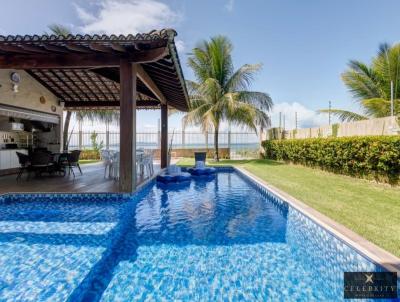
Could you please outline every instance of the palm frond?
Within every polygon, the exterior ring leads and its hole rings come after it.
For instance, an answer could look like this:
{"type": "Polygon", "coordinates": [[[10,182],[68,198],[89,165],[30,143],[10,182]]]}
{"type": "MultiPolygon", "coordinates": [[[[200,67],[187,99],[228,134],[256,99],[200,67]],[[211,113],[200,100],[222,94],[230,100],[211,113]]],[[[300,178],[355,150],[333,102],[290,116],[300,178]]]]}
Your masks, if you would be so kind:
{"type": "Polygon", "coordinates": [[[68,27],[58,24],[52,24],[48,26],[48,27],[53,34],[60,36],[67,37],[70,33],[71,35],[71,31],[68,27]]]}
{"type": "Polygon", "coordinates": [[[355,98],[359,101],[365,98],[372,98],[381,97],[384,92],[381,88],[380,84],[382,80],[376,72],[364,64],[360,62],[356,61],[351,61],[349,65],[350,69],[346,71],[342,74],[342,79],[351,92],[355,98]]]}
{"type": "Polygon", "coordinates": [[[348,122],[355,121],[364,120],[368,119],[368,117],[349,111],[345,110],[335,109],[323,109],[316,111],[319,113],[330,113],[335,116],[339,118],[342,122],[348,122]]]}
{"type": "Polygon", "coordinates": [[[395,113],[398,112],[397,100],[400,96],[400,44],[390,45],[386,43],[380,45],[377,55],[372,60],[371,64],[367,64],[353,60],[349,62],[349,69],[342,74],[342,78],[345,84],[356,100],[362,106],[363,110],[368,117],[379,117],[388,116],[390,113],[391,83],[393,83],[393,91],[395,102],[395,113]]]}
{"type": "Polygon", "coordinates": [[[119,122],[120,116],[119,111],[115,110],[81,110],[76,112],[76,119],[78,120],[95,122],[106,123],[119,122]]]}
{"type": "Polygon", "coordinates": [[[380,98],[374,98],[370,99],[365,99],[361,101],[361,103],[364,107],[364,111],[370,116],[378,117],[382,117],[389,116],[390,112],[391,102],[387,100],[380,98]]]}
{"type": "Polygon", "coordinates": [[[254,79],[255,74],[262,69],[262,64],[245,64],[232,74],[232,75],[228,80],[226,86],[226,90],[231,91],[247,90],[254,79]]]}
{"type": "Polygon", "coordinates": [[[268,112],[268,111],[272,110],[273,104],[271,97],[266,93],[253,91],[240,91],[236,93],[236,97],[238,102],[242,102],[253,105],[254,106],[260,110],[268,112]]]}

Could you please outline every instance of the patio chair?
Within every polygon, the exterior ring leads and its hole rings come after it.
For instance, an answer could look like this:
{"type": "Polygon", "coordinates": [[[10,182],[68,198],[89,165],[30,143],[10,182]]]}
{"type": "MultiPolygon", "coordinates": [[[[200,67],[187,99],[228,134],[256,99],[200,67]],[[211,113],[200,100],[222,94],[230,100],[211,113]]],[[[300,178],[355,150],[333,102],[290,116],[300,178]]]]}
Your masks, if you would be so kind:
{"type": "Polygon", "coordinates": [[[112,153],[109,151],[111,150],[101,150],[100,155],[103,162],[104,168],[104,178],[106,178],[107,169],[108,167],[108,173],[109,177],[111,177],[112,161],[112,153]]]}
{"type": "Polygon", "coordinates": [[[55,166],[55,171],[59,173],[60,175],[65,176],[66,174],[66,169],[68,166],[68,152],[63,152],[61,153],[53,154],[54,158],[55,166]]]}
{"type": "Polygon", "coordinates": [[[67,154],[67,161],[68,167],[67,165],[68,173],[72,173],[75,179],[75,174],[73,168],[76,167],[79,169],[81,175],[83,175],[81,168],[79,164],[79,160],[81,152],[81,150],[74,150],[67,154]]]}
{"type": "Polygon", "coordinates": [[[148,154],[142,154],[138,155],[137,163],[139,167],[140,175],[144,176],[145,172],[147,172],[147,174],[149,177],[153,175],[154,171],[153,162],[153,155],[150,153],[146,153],[148,154]]]}
{"type": "MultiPolygon", "coordinates": [[[[28,172],[33,171],[35,174],[40,176],[43,172],[47,172],[51,174],[54,170],[54,163],[53,163],[51,154],[50,154],[46,152],[38,151],[40,152],[33,152],[31,156],[31,164],[29,169],[28,172]]],[[[29,172],[28,175],[28,180],[29,178],[30,174],[29,172]]]]}
{"type": "Polygon", "coordinates": [[[120,156],[120,152],[114,152],[111,159],[112,162],[111,167],[111,176],[114,180],[118,180],[119,178],[119,168],[120,160],[119,162],[120,156]]]}
{"type": "Polygon", "coordinates": [[[16,180],[18,181],[21,177],[24,171],[28,171],[28,170],[30,166],[30,158],[28,155],[18,152],[16,152],[18,159],[20,167],[17,176],[16,180]]]}

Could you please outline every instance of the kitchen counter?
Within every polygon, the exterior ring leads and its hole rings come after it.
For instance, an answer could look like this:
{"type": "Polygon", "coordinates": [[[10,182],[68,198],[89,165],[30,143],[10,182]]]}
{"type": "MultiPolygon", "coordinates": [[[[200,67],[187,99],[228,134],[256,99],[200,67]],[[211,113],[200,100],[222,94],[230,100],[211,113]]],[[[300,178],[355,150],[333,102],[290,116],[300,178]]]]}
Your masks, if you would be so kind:
{"type": "Polygon", "coordinates": [[[6,170],[19,168],[20,166],[17,154],[15,153],[17,152],[25,154],[28,154],[28,150],[24,149],[1,149],[0,152],[0,170],[6,170]]]}

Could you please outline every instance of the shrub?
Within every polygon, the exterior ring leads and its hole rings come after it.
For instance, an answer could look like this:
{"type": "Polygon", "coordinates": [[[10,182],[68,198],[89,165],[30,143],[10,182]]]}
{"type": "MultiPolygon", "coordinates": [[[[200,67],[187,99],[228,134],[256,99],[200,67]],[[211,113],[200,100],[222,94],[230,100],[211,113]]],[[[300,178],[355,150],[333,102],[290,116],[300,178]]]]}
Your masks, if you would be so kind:
{"type": "Polygon", "coordinates": [[[267,136],[270,140],[283,139],[284,137],[284,129],[279,127],[274,127],[276,128],[271,128],[267,130],[267,136]]]}
{"type": "Polygon", "coordinates": [[[83,160],[100,160],[100,152],[97,150],[89,149],[85,149],[84,151],[83,149],[80,155],[80,159],[83,160]]]}
{"type": "Polygon", "coordinates": [[[99,144],[97,141],[98,135],[99,134],[94,131],[93,131],[90,137],[91,142],[92,146],[92,149],[98,152],[102,149],[103,149],[104,145],[103,141],[102,140],[99,144]]]}
{"type": "Polygon", "coordinates": [[[392,183],[397,183],[400,175],[400,136],[366,136],[364,137],[320,138],[283,140],[265,141],[262,144],[266,158],[321,168],[333,172],[382,181],[392,183]]]}

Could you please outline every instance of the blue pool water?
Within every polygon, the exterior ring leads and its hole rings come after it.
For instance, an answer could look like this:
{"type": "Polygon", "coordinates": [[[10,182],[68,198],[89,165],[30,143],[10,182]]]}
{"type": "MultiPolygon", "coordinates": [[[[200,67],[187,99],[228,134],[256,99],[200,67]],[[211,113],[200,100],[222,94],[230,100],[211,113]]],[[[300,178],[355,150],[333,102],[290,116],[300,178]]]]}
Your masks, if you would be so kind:
{"type": "Polygon", "coordinates": [[[291,207],[256,186],[233,170],[223,169],[213,178],[197,178],[187,183],[165,187],[154,182],[149,184],[133,197],[118,195],[9,195],[0,198],[0,301],[216,301],[337,301],[343,298],[343,271],[382,271],[381,267],[374,264],[291,207]]]}

